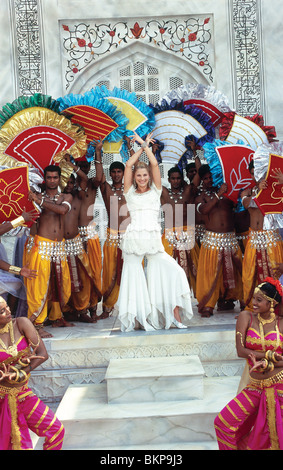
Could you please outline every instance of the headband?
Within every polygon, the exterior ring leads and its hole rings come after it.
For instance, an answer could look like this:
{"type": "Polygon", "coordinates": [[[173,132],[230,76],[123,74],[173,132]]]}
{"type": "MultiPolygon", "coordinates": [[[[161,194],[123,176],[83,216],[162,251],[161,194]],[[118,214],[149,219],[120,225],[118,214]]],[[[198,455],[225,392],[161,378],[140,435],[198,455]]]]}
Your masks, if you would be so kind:
{"type": "MultiPolygon", "coordinates": [[[[276,305],[278,305],[278,302],[273,298],[269,297],[266,293],[261,290],[261,287],[263,287],[265,283],[263,283],[256,287],[254,292],[255,294],[260,293],[264,298],[266,300],[276,305]]],[[[277,293],[278,293],[277,289],[276,292],[277,293]]]]}

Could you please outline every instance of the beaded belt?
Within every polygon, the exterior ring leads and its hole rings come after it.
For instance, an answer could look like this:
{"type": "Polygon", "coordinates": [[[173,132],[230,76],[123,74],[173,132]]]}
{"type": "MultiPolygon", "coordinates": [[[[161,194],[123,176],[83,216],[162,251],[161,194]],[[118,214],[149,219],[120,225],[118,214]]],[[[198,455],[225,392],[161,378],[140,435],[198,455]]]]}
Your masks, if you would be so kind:
{"type": "Polygon", "coordinates": [[[197,224],[195,227],[195,239],[200,242],[202,242],[203,237],[206,231],[205,226],[201,224],[197,224]]]}
{"type": "Polygon", "coordinates": [[[249,239],[252,246],[254,248],[258,250],[266,249],[269,246],[276,246],[282,239],[280,235],[279,230],[275,229],[276,230],[267,230],[255,231],[251,230],[249,235],[249,239]]]}
{"type": "Polygon", "coordinates": [[[78,236],[73,239],[69,239],[65,240],[65,244],[66,256],[68,256],[75,255],[73,256],[81,255],[84,251],[83,242],[80,236],[78,236]]]}
{"type": "Polygon", "coordinates": [[[30,252],[34,245],[34,236],[29,236],[26,243],[26,249],[27,253],[31,253],[30,252]]]}
{"type": "Polygon", "coordinates": [[[182,230],[177,228],[175,229],[165,229],[165,237],[171,245],[175,248],[180,251],[185,250],[190,250],[194,247],[195,243],[195,232],[194,227],[192,228],[187,229],[189,230],[182,230]]]}
{"type": "Polygon", "coordinates": [[[249,383],[248,385],[254,386],[257,388],[263,389],[266,388],[270,387],[275,384],[279,383],[283,381],[283,370],[275,375],[269,378],[265,379],[260,379],[262,380],[252,378],[251,376],[249,379],[249,383]]]}
{"type": "Polygon", "coordinates": [[[121,243],[124,236],[125,232],[120,232],[109,229],[107,231],[107,238],[105,243],[109,246],[120,246],[120,242],[121,243]]]}
{"type": "Polygon", "coordinates": [[[204,235],[203,234],[202,244],[205,248],[210,249],[224,250],[224,249],[233,251],[237,251],[239,247],[235,232],[222,233],[218,233],[214,232],[206,231],[204,235]]]}
{"type": "Polygon", "coordinates": [[[41,257],[43,259],[54,261],[66,260],[65,242],[64,240],[59,242],[57,241],[49,241],[42,240],[38,241],[38,253],[41,257]]]}
{"type": "Polygon", "coordinates": [[[96,238],[98,235],[95,225],[89,224],[91,225],[85,226],[83,226],[79,227],[79,232],[84,242],[90,239],[96,238]]]}

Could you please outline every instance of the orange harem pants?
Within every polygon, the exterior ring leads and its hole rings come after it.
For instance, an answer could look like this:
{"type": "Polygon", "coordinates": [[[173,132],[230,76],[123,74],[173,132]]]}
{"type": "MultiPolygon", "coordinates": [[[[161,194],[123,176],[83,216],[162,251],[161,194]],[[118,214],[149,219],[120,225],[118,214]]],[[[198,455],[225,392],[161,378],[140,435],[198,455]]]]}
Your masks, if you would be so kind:
{"type": "Polygon", "coordinates": [[[23,256],[28,260],[28,267],[33,270],[37,270],[37,277],[34,279],[25,279],[28,308],[28,319],[35,313],[36,317],[35,325],[39,325],[43,323],[47,317],[52,321],[62,318],[62,309],[67,303],[71,294],[71,285],[70,274],[65,252],[65,244],[64,240],[59,242],[53,241],[36,235],[34,238],[34,243],[28,254],[23,256]],[[51,304],[51,309],[48,315],[48,300],[51,304]],[[52,257],[56,257],[57,262],[52,261],[52,257]]]}
{"type": "Polygon", "coordinates": [[[196,295],[196,281],[198,262],[200,249],[198,244],[195,241],[195,233],[193,233],[193,240],[191,241],[187,240],[186,244],[193,246],[191,249],[182,249],[182,243],[178,234],[183,233],[187,234],[187,227],[182,227],[181,229],[175,228],[165,230],[162,236],[162,242],[166,253],[175,259],[185,272],[190,286],[193,291],[195,297],[196,295]]]}
{"type": "Polygon", "coordinates": [[[105,308],[109,311],[114,307],[118,299],[119,293],[122,268],[123,263],[122,258],[122,253],[119,245],[122,235],[121,233],[112,229],[107,228],[107,238],[104,244],[103,249],[103,270],[102,281],[103,303],[103,308],[105,308]]]}
{"type": "Polygon", "coordinates": [[[264,230],[256,231],[250,230],[247,244],[245,249],[245,253],[243,261],[242,279],[243,283],[243,295],[244,301],[248,310],[252,310],[252,300],[255,287],[259,284],[263,282],[266,277],[270,277],[277,279],[281,276],[277,274],[276,267],[277,263],[283,263],[283,244],[282,239],[278,230],[264,230]]]}
{"type": "Polygon", "coordinates": [[[33,448],[29,430],[33,431],[37,435],[45,438],[43,446],[43,450],[61,450],[62,448],[65,431],[63,426],[53,413],[32,391],[27,384],[19,388],[12,388],[0,386],[0,450],[32,450],[33,448]]]}
{"type": "Polygon", "coordinates": [[[199,303],[198,307],[199,313],[204,308],[214,308],[220,296],[226,300],[242,300],[243,292],[241,276],[242,264],[242,253],[236,238],[235,233],[218,233],[206,231],[203,237],[199,255],[196,288],[196,297],[199,303]]]}
{"type": "MultiPolygon", "coordinates": [[[[83,242],[81,236],[78,234],[74,239],[66,240],[66,253],[70,272],[72,291],[68,304],[74,307],[76,311],[81,312],[89,308],[96,306],[101,297],[101,269],[99,265],[101,266],[101,253],[99,240],[90,240],[88,247],[91,253],[92,265],[95,265],[97,270],[95,274],[91,266],[90,257],[84,249],[83,242]]],[[[68,311],[68,305],[64,311],[64,312],[68,311]]]]}

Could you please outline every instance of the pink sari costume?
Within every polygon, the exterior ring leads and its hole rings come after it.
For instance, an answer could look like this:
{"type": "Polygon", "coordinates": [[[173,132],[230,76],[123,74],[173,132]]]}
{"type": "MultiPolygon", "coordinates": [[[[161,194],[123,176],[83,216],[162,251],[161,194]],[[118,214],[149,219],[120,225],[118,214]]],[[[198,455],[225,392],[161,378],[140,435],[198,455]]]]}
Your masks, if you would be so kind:
{"type": "MultiPolygon", "coordinates": [[[[277,374],[267,379],[255,379],[250,377],[249,383],[237,397],[230,402],[219,414],[214,422],[218,445],[220,450],[283,450],[283,370],[277,374]]],[[[252,326],[252,320],[246,336],[246,348],[256,351],[264,351],[271,350],[282,354],[283,348],[283,337],[279,330],[270,332],[262,339],[260,335],[252,326]]]]}
{"type": "MultiPolygon", "coordinates": [[[[0,385],[0,450],[32,450],[33,446],[29,431],[30,428],[35,434],[41,437],[45,437],[43,448],[45,450],[61,450],[64,436],[64,427],[49,408],[36,396],[28,386],[28,380],[19,387],[12,388],[0,385]]],[[[9,350],[0,349],[0,363],[16,365],[18,360],[30,351],[26,338],[23,336],[16,342],[17,354],[9,354],[9,350]]]]}

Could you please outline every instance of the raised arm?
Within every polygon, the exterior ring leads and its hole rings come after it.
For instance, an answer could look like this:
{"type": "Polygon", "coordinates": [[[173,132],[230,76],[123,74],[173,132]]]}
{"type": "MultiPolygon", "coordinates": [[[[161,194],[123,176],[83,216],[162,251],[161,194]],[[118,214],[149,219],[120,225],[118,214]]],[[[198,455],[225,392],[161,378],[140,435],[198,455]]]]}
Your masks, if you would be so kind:
{"type": "MultiPolygon", "coordinates": [[[[145,140],[145,142],[138,134],[134,133],[133,140],[138,142],[142,146],[134,155],[130,157],[126,165],[126,168],[129,167],[131,171],[130,184],[128,190],[132,183],[132,167],[138,160],[143,150],[144,150],[149,160],[149,164],[150,164],[153,182],[158,189],[162,189],[161,175],[159,168],[158,163],[149,145],[150,143],[154,143],[154,139],[152,139],[152,133],[148,134],[145,140]]],[[[125,192],[127,192],[125,178],[124,179],[125,192]]],[[[126,174],[126,169],[125,172],[126,174]]]]}

